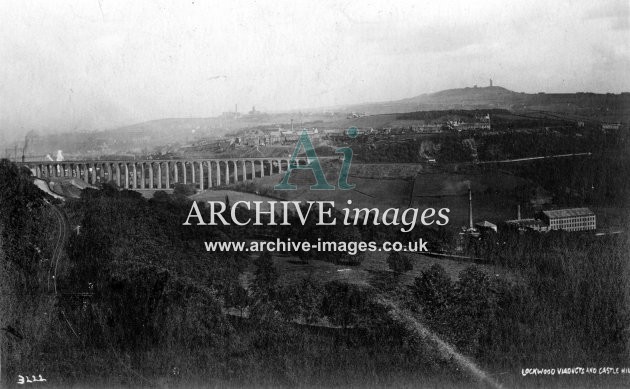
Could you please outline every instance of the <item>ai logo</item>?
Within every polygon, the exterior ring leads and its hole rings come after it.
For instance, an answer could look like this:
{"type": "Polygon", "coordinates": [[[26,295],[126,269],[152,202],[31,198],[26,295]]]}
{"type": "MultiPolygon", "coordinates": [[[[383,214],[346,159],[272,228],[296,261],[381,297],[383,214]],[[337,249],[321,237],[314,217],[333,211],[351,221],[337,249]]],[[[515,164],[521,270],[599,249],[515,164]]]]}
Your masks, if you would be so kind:
{"type": "MultiPolygon", "coordinates": [[[[289,162],[289,166],[281,182],[274,187],[275,190],[296,190],[297,186],[288,182],[292,171],[296,169],[305,170],[312,170],[316,180],[316,184],[310,186],[310,190],[334,190],[335,186],[329,184],[326,179],[324,173],[309,136],[304,129],[299,138],[289,162]],[[303,146],[308,162],[306,165],[299,165],[296,159],[300,151],[303,146]]],[[[347,180],[353,155],[352,149],[348,147],[343,147],[335,150],[336,153],[343,154],[343,159],[338,178],[338,185],[339,189],[346,190],[352,189],[356,186],[353,184],[348,184],[347,180]]],[[[345,133],[351,138],[356,138],[358,134],[357,127],[351,127],[345,133]]]]}

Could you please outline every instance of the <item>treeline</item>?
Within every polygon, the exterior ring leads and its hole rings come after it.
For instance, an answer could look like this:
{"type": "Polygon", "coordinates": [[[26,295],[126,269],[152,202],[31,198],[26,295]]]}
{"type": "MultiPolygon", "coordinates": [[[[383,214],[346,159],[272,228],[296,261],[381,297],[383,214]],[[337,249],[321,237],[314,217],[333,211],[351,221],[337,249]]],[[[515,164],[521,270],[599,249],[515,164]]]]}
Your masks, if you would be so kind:
{"type": "Polygon", "coordinates": [[[536,117],[535,114],[527,115],[522,115],[510,113],[494,115],[491,118],[492,130],[502,131],[516,129],[533,129],[554,128],[554,129],[563,128],[578,130],[574,120],[570,120],[545,116],[536,117]]]}
{"type": "Polygon", "coordinates": [[[466,137],[448,133],[418,138],[399,140],[387,140],[371,142],[365,137],[359,137],[356,141],[346,144],[352,148],[354,153],[354,161],[366,163],[422,163],[426,162],[426,156],[422,151],[424,142],[431,142],[437,149],[436,158],[440,163],[463,162],[468,162],[472,161],[471,150],[463,141],[466,137]]]}
{"type": "Polygon", "coordinates": [[[0,162],[0,353],[0,362],[2,366],[0,377],[0,386],[7,387],[14,385],[20,371],[37,367],[37,361],[31,360],[38,353],[55,316],[48,315],[54,311],[55,299],[49,296],[50,285],[46,283],[56,243],[48,232],[57,228],[58,224],[51,212],[53,198],[45,198],[44,193],[32,184],[29,171],[3,158],[0,162]]]}
{"type": "Polygon", "coordinates": [[[530,365],[572,364],[621,365],[628,363],[630,306],[630,267],[627,256],[630,247],[626,236],[600,238],[589,235],[578,235],[562,232],[546,234],[531,233],[525,234],[507,230],[496,234],[490,234],[481,240],[471,239],[467,248],[469,254],[484,258],[497,265],[510,269],[513,276],[512,280],[498,279],[472,269],[459,276],[459,280],[453,283],[441,267],[436,266],[424,272],[415,281],[411,294],[418,299],[416,305],[432,328],[489,365],[502,368],[530,365]]]}
{"type": "Polygon", "coordinates": [[[28,170],[22,169],[17,165],[3,158],[0,162],[0,232],[5,260],[18,268],[21,275],[25,277],[25,287],[38,288],[37,284],[31,284],[31,278],[26,275],[36,275],[40,261],[50,253],[41,251],[48,248],[47,241],[44,232],[48,226],[42,222],[46,215],[46,203],[41,191],[30,182],[28,170]]]}
{"type": "MultiPolygon", "coordinates": [[[[476,146],[476,151],[479,161],[490,161],[571,153],[590,152],[596,155],[614,154],[628,152],[628,134],[621,132],[604,132],[598,128],[577,128],[573,122],[566,122],[559,119],[530,119],[526,118],[518,119],[500,116],[492,121],[501,130],[532,128],[533,132],[506,132],[489,134],[485,131],[476,131],[428,135],[423,137],[400,140],[386,140],[374,141],[367,137],[359,137],[352,141],[345,140],[354,149],[355,160],[363,162],[377,162],[402,163],[425,162],[426,158],[420,151],[424,142],[430,141],[439,146],[435,158],[441,163],[473,162],[473,154],[466,142],[473,142],[476,146]],[[543,124],[551,129],[543,130],[543,124]]],[[[430,117],[431,111],[424,113],[417,113],[430,117]]],[[[472,115],[476,111],[465,111],[472,115]]]]}
{"type": "Polygon", "coordinates": [[[443,120],[449,117],[457,117],[473,119],[480,116],[485,116],[489,114],[493,115],[498,114],[504,114],[509,115],[510,111],[503,109],[489,109],[487,110],[477,109],[471,110],[450,110],[428,111],[421,111],[398,114],[396,117],[397,120],[443,120]]]}
{"type": "Polygon", "coordinates": [[[505,133],[475,138],[480,161],[491,161],[509,159],[555,155],[556,154],[562,154],[586,152],[592,152],[598,145],[598,140],[591,137],[577,137],[571,134],[561,134],[548,132],[530,133],[524,133],[517,132],[513,133],[505,133]]]}
{"type": "Polygon", "coordinates": [[[582,157],[561,159],[551,162],[536,161],[518,166],[511,166],[510,170],[519,176],[530,179],[540,185],[554,195],[554,203],[561,205],[579,204],[589,206],[603,206],[628,207],[630,196],[630,184],[627,178],[630,174],[630,159],[624,157],[606,156],[596,157],[582,157]]]}

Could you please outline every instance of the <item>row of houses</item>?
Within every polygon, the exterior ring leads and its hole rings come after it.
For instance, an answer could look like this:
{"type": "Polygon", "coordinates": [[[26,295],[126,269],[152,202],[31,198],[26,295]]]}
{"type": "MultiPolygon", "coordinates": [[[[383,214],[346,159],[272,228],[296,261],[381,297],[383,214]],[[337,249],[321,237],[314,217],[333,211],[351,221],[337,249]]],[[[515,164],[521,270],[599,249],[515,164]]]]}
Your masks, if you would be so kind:
{"type": "MultiPolygon", "coordinates": [[[[491,130],[490,115],[475,117],[473,122],[466,122],[462,120],[452,120],[443,122],[419,120],[396,120],[390,123],[387,127],[376,129],[370,127],[356,128],[357,135],[401,135],[424,134],[436,134],[448,131],[491,130]]],[[[276,129],[258,129],[255,134],[244,136],[240,136],[232,138],[232,143],[238,145],[248,145],[261,146],[273,144],[284,144],[296,142],[301,134],[305,131],[313,141],[317,140],[343,137],[347,136],[347,128],[332,128],[320,129],[316,128],[304,129],[283,129],[279,127],[276,129]]],[[[212,143],[217,143],[217,140],[213,140],[212,143]]]]}

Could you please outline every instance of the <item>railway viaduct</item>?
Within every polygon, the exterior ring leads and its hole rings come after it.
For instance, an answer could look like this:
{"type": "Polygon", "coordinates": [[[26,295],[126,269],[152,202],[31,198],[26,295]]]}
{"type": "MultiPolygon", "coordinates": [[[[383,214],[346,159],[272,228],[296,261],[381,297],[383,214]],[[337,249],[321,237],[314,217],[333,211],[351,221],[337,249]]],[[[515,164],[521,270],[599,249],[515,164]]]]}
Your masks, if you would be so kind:
{"type": "MultiPolygon", "coordinates": [[[[39,178],[51,178],[58,177],[79,178],[90,184],[97,184],[111,181],[124,188],[136,190],[171,190],[176,183],[191,184],[200,190],[237,182],[247,181],[267,175],[282,173],[289,168],[290,158],[283,158],[271,157],[269,158],[218,159],[182,159],[160,160],[79,160],[57,161],[31,161],[21,163],[29,167],[35,176],[39,178]]],[[[306,158],[298,158],[297,163],[302,164],[306,162],[306,158]]]]}

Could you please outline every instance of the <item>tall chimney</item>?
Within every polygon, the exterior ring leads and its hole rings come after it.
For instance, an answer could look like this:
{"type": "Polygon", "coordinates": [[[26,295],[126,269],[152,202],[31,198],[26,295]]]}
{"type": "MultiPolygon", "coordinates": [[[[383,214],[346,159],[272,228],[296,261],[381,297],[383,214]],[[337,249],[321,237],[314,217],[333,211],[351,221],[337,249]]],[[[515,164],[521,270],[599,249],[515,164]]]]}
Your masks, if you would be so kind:
{"type": "Polygon", "coordinates": [[[517,220],[521,220],[521,207],[519,203],[517,206],[517,220]]]}
{"type": "Polygon", "coordinates": [[[473,220],[472,201],[472,194],[471,190],[470,183],[468,185],[469,205],[469,227],[472,231],[473,227],[473,220]]]}

